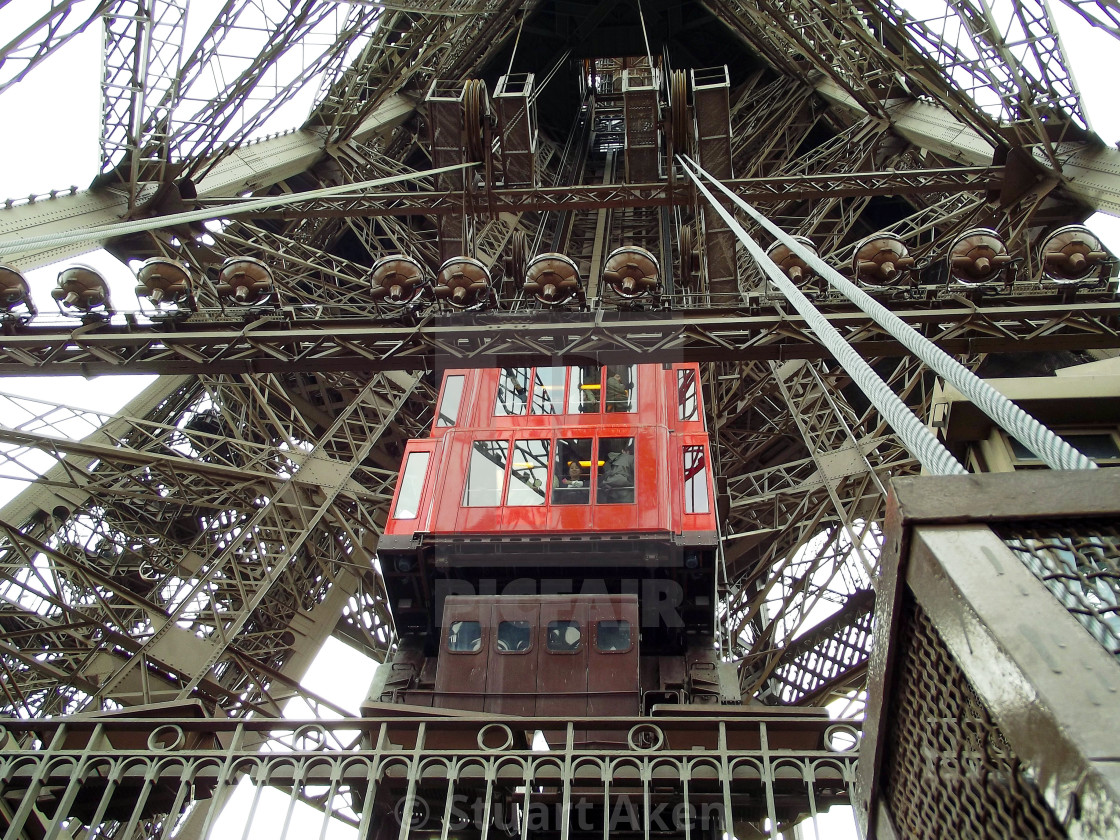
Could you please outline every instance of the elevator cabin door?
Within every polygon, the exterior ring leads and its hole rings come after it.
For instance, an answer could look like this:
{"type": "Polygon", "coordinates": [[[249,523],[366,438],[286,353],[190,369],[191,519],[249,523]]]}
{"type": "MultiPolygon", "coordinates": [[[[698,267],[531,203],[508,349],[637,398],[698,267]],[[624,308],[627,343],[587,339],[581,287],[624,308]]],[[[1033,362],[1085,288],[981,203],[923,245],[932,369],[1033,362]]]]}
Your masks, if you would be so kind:
{"type": "Polygon", "coordinates": [[[451,596],[445,601],[435,694],[435,706],[510,715],[568,717],[637,715],[640,708],[638,616],[637,596],[451,596]]]}

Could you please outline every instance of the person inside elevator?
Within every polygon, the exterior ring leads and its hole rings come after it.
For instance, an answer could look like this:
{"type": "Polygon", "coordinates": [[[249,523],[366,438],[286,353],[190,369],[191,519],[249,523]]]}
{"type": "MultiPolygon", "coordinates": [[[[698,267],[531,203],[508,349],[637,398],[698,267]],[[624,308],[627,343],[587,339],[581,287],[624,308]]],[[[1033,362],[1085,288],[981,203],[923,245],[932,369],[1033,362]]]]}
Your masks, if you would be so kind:
{"type": "Polygon", "coordinates": [[[632,503],[634,499],[634,461],[632,440],[617,439],[601,443],[609,449],[605,458],[599,485],[599,501],[607,503],[632,503]]]}
{"type": "Polygon", "coordinates": [[[611,412],[629,412],[629,391],[622,377],[621,371],[615,370],[608,376],[606,384],[606,411],[611,412]]]}

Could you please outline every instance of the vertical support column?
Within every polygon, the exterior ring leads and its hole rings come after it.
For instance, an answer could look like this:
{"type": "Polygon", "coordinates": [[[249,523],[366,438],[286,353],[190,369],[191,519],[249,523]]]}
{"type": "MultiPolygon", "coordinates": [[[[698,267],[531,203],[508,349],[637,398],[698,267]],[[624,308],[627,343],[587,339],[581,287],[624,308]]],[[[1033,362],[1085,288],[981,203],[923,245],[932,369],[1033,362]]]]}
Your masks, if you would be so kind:
{"type": "MultiPolygon", "coordinates": [[[[431,157],[434,168],[462,163],[465,159],[465,146],[463,122],[463,105],[464,85],[458,81],[435,80],[429,90],[425,100],[428,107],[428,118],[431,141],[431,157]]],[[[447,213],[436,216],[439,256],[440,263],[448,259],[465,254],[464,216],[457,213],[447,213]]],[[[435,189],[442,190],[462,191],[465,187],[463,170],[436,175],[435,189]]]]}
{"type": "MultiPolygon", "coordinates": [[[[729,92],[730,88],[727,66],[691,70],[694,106],[697,129],[697,151],[701,166],[720,181],[733,178],[729,92]]],[[[715,303],[739,302],[738,275],[735,256],[736,238],[727,225],[710,205],[703,206],[703,223],[704,253],[707,266],[708,287],[715,303]]]]}
{"type": "Polygon", "coordinates": [[[658,180],[659,144],[659,131],[658,96],[660,73],[656,68],[639,67],[623,69],[623,89],[627,183],[646,183],[658,180]]]}
{"type": "Polygon", "coordinates": [[[171,113],[179,95],[178,87],[187,13],[187,0],[165,0],[149,3],[131,2],[114,3],[102,13],[104,30],[101,95],[104,116],[101,125],[101,172],[107,172],[127,160],[128,206],[130,210],[136,205],[143,183],[160,184],[169,178],[171,113]]]}
{"type": "Polygon", "coordinates": [[[535,108],[531,98],[534,81],[534,73],[504,75],[499,79],[494,95],[499,125],[501,150],[506,187],[534,186],[536,182],[535,160],[537,143],[537,128],[535,108]]]}
{"type": "MultiPolygon", "coordinates": [[[[612,211],[606,207],[601,207],[595,214],[596,220],[591,255],[590,267],[587,274],[587,295],[591,298],[597,297],[600,292],[599,287],[602,271],[602,266],[608,252],[607,245],[607,235],[611,228],[611,219],[612,211]]],[[[614,183],[617,164],[617,151],[612,149],[607,151],[602,182],[605,186],[614,183]]]]}

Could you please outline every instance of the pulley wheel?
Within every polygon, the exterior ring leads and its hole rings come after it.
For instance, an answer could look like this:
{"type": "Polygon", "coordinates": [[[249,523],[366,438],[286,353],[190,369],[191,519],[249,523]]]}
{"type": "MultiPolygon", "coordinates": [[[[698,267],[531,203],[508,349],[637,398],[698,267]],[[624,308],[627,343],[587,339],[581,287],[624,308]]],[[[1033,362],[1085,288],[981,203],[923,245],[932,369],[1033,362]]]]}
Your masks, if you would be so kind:
{"type": "Polygon", "coordinates": [[[470,79],[465,82],[463,103],[464,111],[464,144],[468,157],[471,161],[480,162],[484,160],[485,148],[483,130],[483,123],[485,115],[486,95],[486,88],[484,80],[470,79]]]}
{"type": "Polygon", "coordinates": [[[510,242],[511,255],[510,260],[510,275],[516,288],[520,289],[524,285],[526,267],[528,260],[528,246],[526,234],[523,230],[518,230],[513,233],[510,242]]]}
{"type": "Polygon", "coordinates": [[[685,154],[689,153],[691,136],[688,109],[688,75],[686,71],[676,70],[671,72],[670,89],[670,99],[672,126],[672,135],[674,150],[678,153],[685,154]]]}

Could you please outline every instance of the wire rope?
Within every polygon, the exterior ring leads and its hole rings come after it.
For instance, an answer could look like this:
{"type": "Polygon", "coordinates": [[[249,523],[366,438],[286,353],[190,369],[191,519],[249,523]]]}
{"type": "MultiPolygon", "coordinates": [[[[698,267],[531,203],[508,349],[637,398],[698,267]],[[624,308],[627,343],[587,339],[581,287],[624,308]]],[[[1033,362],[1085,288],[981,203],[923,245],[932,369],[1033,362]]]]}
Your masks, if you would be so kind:
{"type": "Polygon", "coordinates": [[[419,172],[413,172],[355,183],[351,183],[291,194],[263,198],[139,220],[105,225],[74,232],[33,237],[8,239],[0,242],[0,256],[23,253],[41,246],[56,246],[99,241],[128,234],[153,230],[174,225],[221,219],[315,199],[335,196],[405,181],[415,180],[478,165],[472,162],[447,166],[419,172]]]}
{"type": "Polygon", "coordinates": [[[749,216],[769,232],[922,361],[952,384],[999,425],[1054,469],[1093,469],[1098,465],[968,369],[853,283],[709,174],[687,156],[686,161],[715,185],[749,216]]]}
{"type": "Polygon", "coordinates": [[[967,474],[967,470],[957,460],[875,372],[767,255],[727,209],[719,202],[694,171],[687,165],[685,171],[708,201],[742,243],[761,268],[791,303],[824,345],[844,368],[856,384],[900,437],[906,447],[929,473],[940,475],[967,474]]]}

